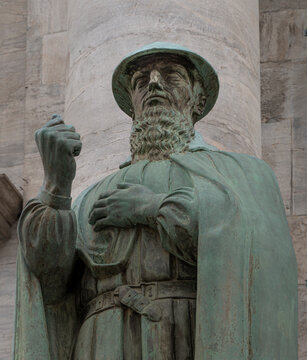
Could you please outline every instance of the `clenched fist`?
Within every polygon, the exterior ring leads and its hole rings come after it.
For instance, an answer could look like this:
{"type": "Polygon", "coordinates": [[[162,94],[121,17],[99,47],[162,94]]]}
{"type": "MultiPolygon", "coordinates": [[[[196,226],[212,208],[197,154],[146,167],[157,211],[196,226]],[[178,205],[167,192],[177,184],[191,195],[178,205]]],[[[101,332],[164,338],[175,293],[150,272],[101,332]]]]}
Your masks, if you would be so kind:
{"type": "Polygon", "coordinates": [[[65,125],[63,119],[58,115],[53,115],[51,120],[44,126],[40,129],[36,131],[35,136],[36,143],[41,157],[44,169],[44,188],[55,195],[70,196],[72,182],[75,176],[76,170],[76,163],[74,157],[79,155],[82,147],[79,134],[75,132],[75,128],[70,125],[65,125]]]}

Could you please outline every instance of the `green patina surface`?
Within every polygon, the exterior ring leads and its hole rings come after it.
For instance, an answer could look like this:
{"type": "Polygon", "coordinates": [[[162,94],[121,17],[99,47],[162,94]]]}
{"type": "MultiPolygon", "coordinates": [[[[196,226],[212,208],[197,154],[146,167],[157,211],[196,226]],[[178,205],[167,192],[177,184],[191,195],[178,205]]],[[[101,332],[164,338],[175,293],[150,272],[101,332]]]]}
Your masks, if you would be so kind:
{"type": "MultiPolygon", "coordinates": [[[[204,143],[199,134],[193,132],[193,124],[211,110],[216,100],[218,89],[217,77],[210,65],[199,56],[176,45],[155,43],[125,58],[113,75],[114,95],[120,107],[134,119],[131,138],[132,158],[127,160],[117,172],[86,189],[71,206],[70,191],[75,172],[74,158],[81,150],[80,136],[57,115],[35,134],[46,176],[40,194],[26,205],[20,220],[18,230],[20,245],[19,249],[14,359],[33,360],[129,359],[264,360],[297,360],[297,276],[296,261],[279,188],[271,168],[264,162],[251,156],[220,151],[204,143]],[[169,141],[160,134],[168,124],[160,113],[164,108],[171,109],[167,114],[183,114],[188,121],[183,135],[180,126],[172,127],[177,136],[169,141]],[[187,58],[204,82],[205,103],[194,75],[180,69],[190,67],[187,58]],[[142,122],[146,117],[146,106],[149,111],[148,126],[156,123],[151,132],[142,137],[142,122]],[[141,79],[131,86],[133,73],[125,71],[132,64],[141,70],[141,79]],[[147,144],[139,148],[137,139],[147,144]],[[166,66],[168,54],[171,65],[166,66]]],[[[174,115],[174,125],[181,124],[181,116],[174,115]]]]}

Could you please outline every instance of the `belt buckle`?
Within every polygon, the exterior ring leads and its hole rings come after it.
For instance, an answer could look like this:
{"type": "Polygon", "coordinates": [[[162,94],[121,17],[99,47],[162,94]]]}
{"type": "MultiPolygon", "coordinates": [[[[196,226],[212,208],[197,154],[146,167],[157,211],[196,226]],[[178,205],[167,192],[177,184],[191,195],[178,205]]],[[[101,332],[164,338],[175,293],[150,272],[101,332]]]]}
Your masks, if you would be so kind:
{"type": "Polygon", "coordinates": [[[156,299],[158,295],[158,291],[157,282],[152,282],[154,283],[142,283],[141,286],[142,291],[145,297],[149,299],[150,300],[154,300],[156,299]]]}
{"type": "Polygon", "coordinates": [[[103,308],[104,302],[104,301],[103,297],[96,302],[95,311],[98,311],[103,308]]]}

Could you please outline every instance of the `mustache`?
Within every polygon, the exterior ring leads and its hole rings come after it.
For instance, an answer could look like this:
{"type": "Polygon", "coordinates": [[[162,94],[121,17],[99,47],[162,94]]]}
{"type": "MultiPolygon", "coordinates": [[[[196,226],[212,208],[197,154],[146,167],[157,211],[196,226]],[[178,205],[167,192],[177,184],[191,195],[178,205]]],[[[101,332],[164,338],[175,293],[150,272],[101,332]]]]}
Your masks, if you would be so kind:
{"type": "Polygon", "coordinates": [[[146,103],[146,102],[152,98],[156,97],[157,98],[162,98],[168,100],[170,103],[171,101],[171,97],[167,92],[163,90],[164,91],[158,90],[154,90],[144,94],[142,99],[143,107],[146,103]]]}

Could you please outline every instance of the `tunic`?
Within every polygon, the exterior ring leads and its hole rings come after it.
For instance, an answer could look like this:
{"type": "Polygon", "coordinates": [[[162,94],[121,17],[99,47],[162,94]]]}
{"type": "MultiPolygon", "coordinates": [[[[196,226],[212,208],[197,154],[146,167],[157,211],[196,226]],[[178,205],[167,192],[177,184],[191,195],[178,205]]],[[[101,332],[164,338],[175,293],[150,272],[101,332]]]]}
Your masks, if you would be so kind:
{"type": "MultiPolygon", "coordinates": [[[[90,242],[91,254],[96,263],[110,264],[119,260],[126,264],[123,271],[111,275],[107,272],[103,274],[95,274],[87,267],[81,281],[81,296],[80,303],[84,305],[100,293],[112,290],[123,284],[134,285],[159,281],[194,279],[196,286],[197,230],[197,202],[194,195],[193,183],[189,174],[180,166],[170,160],[156,162],[140,161],[123,169],[92,187],[88,193],[82,196],[82,200],[76,211],[79,225],[78,232],[81,237],[85,235],[88,239],[80,239],[80,243],[90,242]],[[87,222],[88,210],[100,194],[116,189],[117,184],[125,182],[144,185],[157,194],[166,194],[160,204],[156,224],[151,228],[147,226],[138,226],[132,229],[109,229],[96,234],[87,222]],[[176,242],[177,237],[167,236],[172,231],[185,234],[185,246],[176,242]],[[181,248],[181,260],[168,251],[173,247],[181,248]],[[162,244],[159,232],[164,232],[165,243],[162,244]]],[[[162,319],[158,322],[153,322],[129,309],[110,309],[92,316],[83,323],[77,341],[74,359],[124,359],[128,360],[171,359],[193,359],[195,327],[195,299],[156,299],[163,312],[162,319]]]]}
{"type": "MultiPolygon", "coordinates": [[[[144,160],[124,168],[95,185],[81,195],[74,207],[77,221],[72,210],[64,212],[71,220],[67,226],[71,228],[69,232],[72,236],[77,230],[79,247],[86,246],[90,258],[82,258],[85,265],[79,280],[74,278],[77,310],[83,307],[98,295],[111,291],[122,284],[135,285],[143,283],[160,282],[174,280],[187,280],[194,281],[196,291],[197,228],[197,201],[195,197],[192,178],[185,169],[171,160],[152,162],[144,160]],[[119,229],[109,228],[98,233],[94,232],[88,221],[89,212],[100,194],[117,189],[117,184],[126,183],[143,184],[157,194],[162,194],[156,219],[149,219],[152,226],[138,226],[128,229],[119,229]],[[87,266],[87,261],[95,261],[96,266],[87,266]]],[[[195,313],[195,299],[174,299],[168,298],[155,300],[162,311],[162,319],[158,322],[153,322],[129,309],[120,307],[112,308],[93,315],[82,323],[73,350],[73,360],[92,359],[124,359],[129,360],[148,359],[194,359],[195,313]]],[[[23,238],[36,247],[31,268],[39,277],[47,300],[51,279],[56,280],[57,274],[51,266],[50,271],[37,260],[42,252],[48,251],[46,247],[56,243],[61,243],[64,223],[63,212],[49,207],[37,200],[32,200],[23,216],[27,217],[26,223],[31,223],[28,234],[32,233],[30,227],[37,227],[37,239],[24,234],[23,238]],[[47,230],[49,241],[41,234],[47,230]],[[44,291],[44,277],[48,278],[44,291]]],[[[53,290],[50,301],[54,303],[57,291],[53,290]]],[[[62,296],[63,291],[58,291],[58,297],[62,296]]],[[[31,261],[31,254],[26,258],[31,261]]],[[[70,259],[69,250],[66,254],[70,259]]],[[[66,262],[63,255],[62,263],[66,262]]],[[[81,259],[83,253],[79,251],[81,259]]]]}

